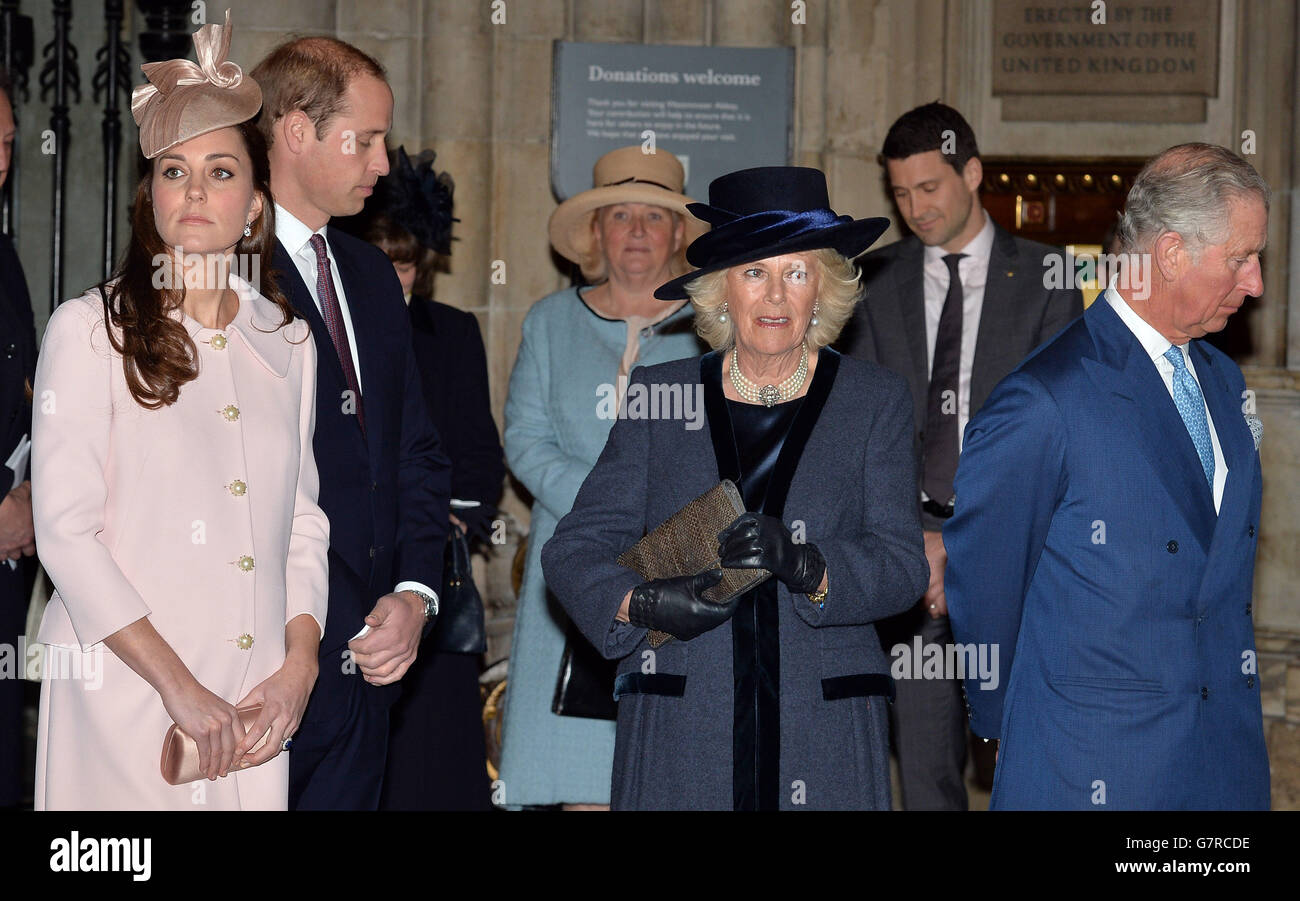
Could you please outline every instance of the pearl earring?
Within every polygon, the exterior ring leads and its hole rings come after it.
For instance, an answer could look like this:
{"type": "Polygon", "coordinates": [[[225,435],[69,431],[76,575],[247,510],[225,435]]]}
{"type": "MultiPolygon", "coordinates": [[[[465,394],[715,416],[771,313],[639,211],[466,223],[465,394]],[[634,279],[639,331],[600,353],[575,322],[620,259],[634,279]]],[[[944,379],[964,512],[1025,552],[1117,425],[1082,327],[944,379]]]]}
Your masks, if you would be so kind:
{"type": "Polygon", "coordinates": [[[819,305],[815,302],[812,313],[812,317],[810,321],[810,325],[815,326],[819,324],[819,320],[818,316],[819,310],[819,305]]]}
{"type": "Polygon", "coordinates": [[[246,222],[243,231],[243,237],[251,237],[251,222],[246,222]]]}
{"type": "Polygon", "coordinates": [[[724,323],[728,321],[727,310],[728,312],[728,306],[727,302],[724,302],[718,317],[719,322],[723,322],[724,323]]]}

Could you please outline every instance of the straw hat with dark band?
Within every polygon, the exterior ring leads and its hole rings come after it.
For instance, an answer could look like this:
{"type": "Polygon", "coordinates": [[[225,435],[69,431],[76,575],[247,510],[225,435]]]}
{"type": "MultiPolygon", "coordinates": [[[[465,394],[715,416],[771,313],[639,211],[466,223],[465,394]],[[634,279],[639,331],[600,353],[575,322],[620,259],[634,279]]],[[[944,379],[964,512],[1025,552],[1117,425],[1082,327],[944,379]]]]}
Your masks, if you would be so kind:
{"type": "Polygon", "coordinates": [[[255,117],[261,107],[262,93],[256,81],[245,75],[237,64],[226,59],[231,39],[230,14],[227,9],[224,26],[209,23],[194,33],[193,39],[198,65],[185,58],[141,65],[148,82],[135,88],[132,95],[131,113],[139,128],[140,147],[146,159],[153,159],[172,147],[197,136],[241,123],[255,117]]]}
{"type": "Polygon", "coordinates": [[[685,226],[684,242],[689,243],[709,229],[708,224],[691,216],[685,206],[693,200],[684,194],[684,170],[676,155],[661,149],[653,153],[644,153],[640,144],[611,151],[597,161],[593,170],[593,188],[582,192],[563,202],[551,216],[548,229],[551,245],[564,257],[581,265],[587,261],[593,250],[592,220],[596,211],[602,207],[623,203],[638,203],[657,206],[682,214],[685,226]]]}

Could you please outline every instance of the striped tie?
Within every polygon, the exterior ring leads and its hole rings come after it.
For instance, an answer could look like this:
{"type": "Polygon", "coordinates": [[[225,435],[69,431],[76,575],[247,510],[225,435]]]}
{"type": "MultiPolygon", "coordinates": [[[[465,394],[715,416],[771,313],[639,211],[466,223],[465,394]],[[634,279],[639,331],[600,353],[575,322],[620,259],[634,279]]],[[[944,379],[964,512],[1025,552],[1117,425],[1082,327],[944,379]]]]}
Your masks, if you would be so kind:
{"type": "Polygon", "coordinates": [[[365,426],[361,392],[339,303],[334,287],[325,239],[320,234],[313,234],[309,240],[317,257],[317,291],[323,316],[348,386],[353,395],[358,423],[364,436],[365,426]]]}

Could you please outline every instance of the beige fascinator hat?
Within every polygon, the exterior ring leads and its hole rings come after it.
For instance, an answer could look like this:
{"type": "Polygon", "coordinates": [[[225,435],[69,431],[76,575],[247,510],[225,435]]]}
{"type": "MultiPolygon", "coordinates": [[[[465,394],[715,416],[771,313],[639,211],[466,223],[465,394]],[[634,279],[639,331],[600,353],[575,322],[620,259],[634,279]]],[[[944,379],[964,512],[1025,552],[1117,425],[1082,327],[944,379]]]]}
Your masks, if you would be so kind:
{"type": "Polygon", "coordinates": [[[693,200],[684,194],[685,179],[683,166],[676,155],[661,149],[653,153],[644,153],[640,144],[610,151],[598,159],[593,170],[593,188],[582,192],[563,202],[553,213],[549,222],[549,239],[556,251],[566,258],[585,266],[593,251],[592,219],[599,208],[620,203],[640,203],[662,207],[682,214],[685,223],[684,247],[709,229],[709,224],[693,217],[685,206],[693,200]]]}
{"type": "Polygon", "coordinates": [[[184,58],[141,65],[148,83],[134,88],[131,106],[132,115],[139,128],[140,147],[146,159],[153,159],[171,147],[197,136],[246,121],[254,117],[261,107],[262,94],[257,82],[244,74],[239,66],[226,58],[231,40],[230,13],[226,10],[225,25],[207,24],[192,35],[198,64],[184,58]]]}

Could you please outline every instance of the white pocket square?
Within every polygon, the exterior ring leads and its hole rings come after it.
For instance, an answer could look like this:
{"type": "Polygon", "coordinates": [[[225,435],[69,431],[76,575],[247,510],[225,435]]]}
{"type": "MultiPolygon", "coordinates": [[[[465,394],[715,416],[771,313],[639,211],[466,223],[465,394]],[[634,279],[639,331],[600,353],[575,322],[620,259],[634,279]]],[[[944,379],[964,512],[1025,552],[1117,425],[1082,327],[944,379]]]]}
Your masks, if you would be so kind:
{"type": "Polygon", "coordinates": [[[1244,418],[1251,432],[1256,451],[1258,451],[1262,440],[1263,428],[1262,420],[1257,415],[1249,414],[1244,414],[1244,418]]]}

